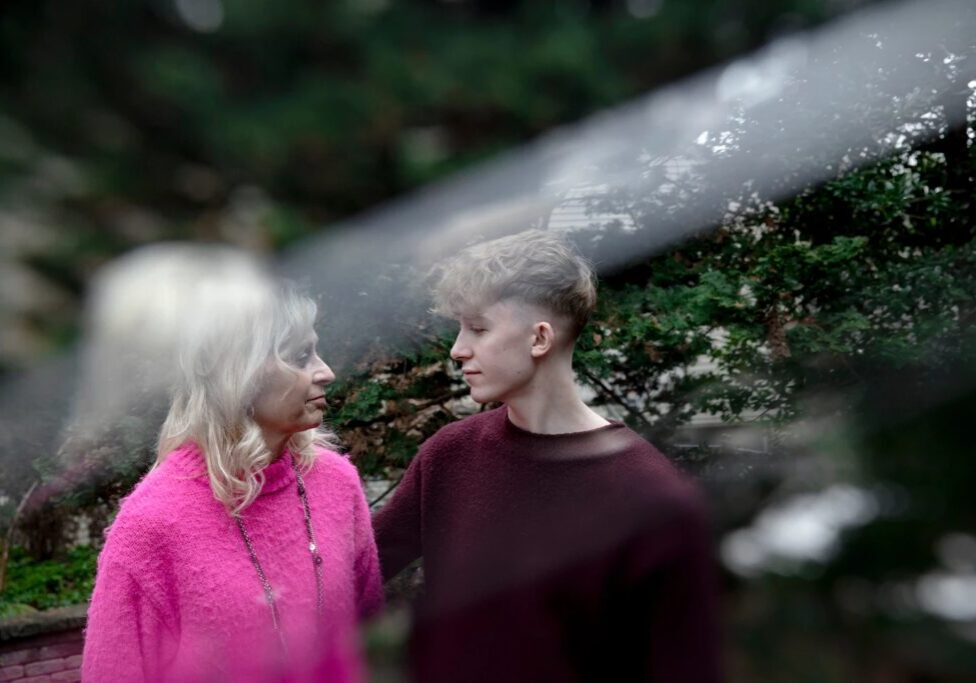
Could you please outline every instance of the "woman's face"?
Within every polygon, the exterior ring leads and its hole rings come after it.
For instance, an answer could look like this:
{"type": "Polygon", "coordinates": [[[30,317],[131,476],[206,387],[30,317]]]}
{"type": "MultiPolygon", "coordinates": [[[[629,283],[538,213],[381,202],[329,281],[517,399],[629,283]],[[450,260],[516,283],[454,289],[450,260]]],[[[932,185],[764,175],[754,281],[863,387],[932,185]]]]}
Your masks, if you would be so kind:
{"type": "Polygon", "coordinates": [[[326,406],[325,387],[335,379],[334,373],[318,355],[316,349],[317,337],[312,331],[282,353],[283,363],[273,359],[269,361],[262,387],[253,403],[253,419],[261,429],[272,452],[277,453],[288,438],[295,433],[317,427],[322,421],[326,406]]]}

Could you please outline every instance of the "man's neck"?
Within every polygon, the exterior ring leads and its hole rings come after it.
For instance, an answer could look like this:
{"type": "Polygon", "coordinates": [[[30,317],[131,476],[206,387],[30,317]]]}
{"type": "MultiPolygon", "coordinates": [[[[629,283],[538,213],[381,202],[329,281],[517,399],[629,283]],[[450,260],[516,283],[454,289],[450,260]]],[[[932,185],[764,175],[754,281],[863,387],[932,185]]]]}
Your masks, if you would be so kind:
{"type": "Polygon", "coordinates": [[[607,425],[608,421],[596,413],[585,404],[579,396],[571,371],[567,373],[558,373],[553,377],[538,377],[528,391],[505,402],[510,420],[513,424],[527,431],[540,434],[557,434],[587,431],[607,425]]]}

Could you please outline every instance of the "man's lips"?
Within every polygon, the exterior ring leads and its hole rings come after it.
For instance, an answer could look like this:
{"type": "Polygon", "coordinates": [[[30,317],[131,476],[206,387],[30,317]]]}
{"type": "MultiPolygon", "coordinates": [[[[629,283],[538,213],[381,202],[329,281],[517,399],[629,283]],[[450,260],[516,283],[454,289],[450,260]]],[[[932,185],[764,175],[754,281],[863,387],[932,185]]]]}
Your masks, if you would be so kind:
{"type": "Polygon", "coordinates": [[[313,403],[318,406],[325,407],[326,403],[326,399],[324,395],[321,395],[308,400],[307,403],[313,403]]]}

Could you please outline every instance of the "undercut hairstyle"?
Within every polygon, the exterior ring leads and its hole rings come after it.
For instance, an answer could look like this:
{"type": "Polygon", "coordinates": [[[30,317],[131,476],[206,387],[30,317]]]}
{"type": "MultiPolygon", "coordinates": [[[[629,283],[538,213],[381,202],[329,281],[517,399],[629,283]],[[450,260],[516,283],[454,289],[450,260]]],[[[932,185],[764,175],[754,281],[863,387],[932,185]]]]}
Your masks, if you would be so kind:
{"type": "Polygon", "coordinates": [[[433,293],[435,313],[452,318],[458,318],[502,300],[513,300],[544,308],[564,317],[570,322],[574,339],[583,330],[596,305],[596,280],[590,265],[567,241],[553,233],[540,230],[529,230],[520,233],[473,245],[464,249],[438,266],[433,293]]]}
{"type": "MultiPolygon", "coordinates": [[[[264,441],[262,431],[253,418],[251,406],[264,387],[268,370],[276,366],[292,369],[287,360],[313,330],[317,309],[315,302],[289,285],[276,283],[269,277],[256,277],[253,270],[245,270],[242,277],[208,277],[196,283],[193,303],[184,319],[176,354],[169,413],[160,431],[155,468],[161,464],[170,452],[191,441],[202,450],[213,495],[233,514],[239,513],[255,500],[264,484],[264,470],[275,457],[264,441]]],[[[317,447],[336,449],[334,434],[323,426],[292,434],[286,445],[300,468],[307,470],[317,457],[317,447]]]]}

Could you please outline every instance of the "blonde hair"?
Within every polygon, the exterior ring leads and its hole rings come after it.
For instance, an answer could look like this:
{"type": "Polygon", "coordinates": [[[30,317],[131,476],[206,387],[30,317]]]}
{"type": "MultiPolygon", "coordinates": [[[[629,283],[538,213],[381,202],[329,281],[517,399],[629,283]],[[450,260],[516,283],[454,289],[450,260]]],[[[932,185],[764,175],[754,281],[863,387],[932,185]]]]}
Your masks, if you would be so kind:
{"type": "Polygon", "coordinates": [[[577,336],[583,328],[596,305],[596,288],[595,277],[587,261],[565,240],[552,233],[539,230],[530,230],[467,247],[438,266],[436,283],[433,292],[435,313],[455,318],[498,301],[512,299],[545,308],[569,319],[577,336]]]}
{"type": "MultiPolygon", "coordinates": [[[[247,271],[248,277],[207,277],[196,283],[192,308],[184,320],[176,354],[176,371],[171,387],[170,411],[160,431],[155,468],[175,449],[192,442],[202,450],[212,493],[232,513],[239,513],[254,501],[264,485],[264,470],[274,458],[251,414],[251,405],[262,388],[269,361],[281,365],[290,345],[313,329],[317,307],[313,301],[290,286],[276,284],[268,277],[255,277],[254,271],[247,271]]],[[[308,469],[315,460],[317,446],[335,449],[335,435],[323,426],[293,434],[285,444],[301,468],[308,469]]]]}

